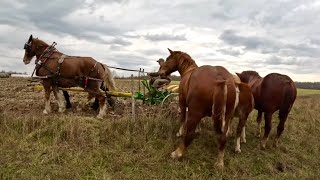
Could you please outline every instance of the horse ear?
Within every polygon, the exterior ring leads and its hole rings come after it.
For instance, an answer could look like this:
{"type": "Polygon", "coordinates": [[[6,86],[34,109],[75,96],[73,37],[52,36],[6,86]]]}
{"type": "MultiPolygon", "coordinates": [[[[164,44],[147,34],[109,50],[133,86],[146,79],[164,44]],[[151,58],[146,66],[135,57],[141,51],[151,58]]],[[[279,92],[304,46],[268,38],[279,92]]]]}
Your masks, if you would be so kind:
{"type": "Polygon", "coordinates": [[[31,42],[33,38],[32,33],[29,38],[28,42],[31,42]]]}
{"type": "Polygon", "coordinates": [[[171,55],[173,52],[171,49],[167,48],[171,55]]]}
{"type": "Polygon", "coordinates": [[[236,72],[236,74],[239,78],[240,75],[241,74],[236,72]]]}

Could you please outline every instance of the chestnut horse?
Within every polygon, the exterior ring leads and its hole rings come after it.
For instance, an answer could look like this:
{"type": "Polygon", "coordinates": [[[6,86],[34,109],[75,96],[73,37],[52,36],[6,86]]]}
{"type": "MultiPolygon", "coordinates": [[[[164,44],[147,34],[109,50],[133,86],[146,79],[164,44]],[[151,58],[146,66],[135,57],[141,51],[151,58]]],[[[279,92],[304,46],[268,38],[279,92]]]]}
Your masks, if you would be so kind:
{"type": "MultiPolygon", "coordinates": [[[[43,41],[37,38],[33,38],[31,34],[24,47],[25,51],[23,61],[25,64],[29,64],[34,56],[36,56],[36,75],[44,79],[42,81],[45,91],[45,108],[43,113],[47,114],[51,112],[51,108],[49,98],[52,90],[58,102],[59,108],[59,112],[65,112],[65,104],[61,95],[58,89],[58,87],[68,88],[78,86],[83,87],[88,93],[88,101],[95,97],[99,100],[100,110],[97,117],[101,119],[106,115],[106,98],[103,93],[100,92],[100,87],[102,83],[107,88],[112,91],[115,90],[115,84],[111,72],[106,65],[100,63],[90,57],[84,57],[68,56],[56,50],[55,45],[49,45],[43,41]]],[[[83,107],[84,102],[80,103],[83,107]]]]}
{"type": "Polygon", "coordinates": [[[265,150],[267,140],[272,127],[272,116],[275,111],[279,110],[279,119],[280,121],[277,128],[277,134],[274,142],[274,146],[277,147],[279,139],[284,129],[284,125],[290,111],[296,98],[297,90],[295,84],[290,77],[281,74],[275,73],[269,74],[263,78],[259,76],[258,72],[252,71],[244,71],[241,73],[237,73],[242,82],[247,83],[251,87],[252,93],[254,97],[255,103],[255,107],[258,111],[257,121],[258,125],[258,129],[257,136],[261,137],[260,136],[261,132],[261,127],[262,113],[264,113],[265,123],[265,130],[264,135],[261,141],[261,148],[265,150]]]}
{"type": "MultiPolygon", "coordinates": [[[[234,118],[236,116],[239,120],[236,132],[235,153],[240,153],[241,151],[240,138],[243,143],[246,143],[246,139],[245,128],[248,117],[254,108],[254,99],[250,88],[246,83],[242,83],[240,79],[237,75],[233,75],[235,83],[236,83],[236,91],[237,95],[239,98],[239,102],[235,110],[234,118]]],[[[230,120],[229,127],[227,134],[228,135],[232,134],[232,121],[234,120],[230,120]]],[[[183,135],[184,128],[185,127],[181,126],[177,135],[179,137],[183,135]]],[[[199,128],[194,131],[200,131],[200,129],[199,128]]]]}
{"type": "Polygon", "coordinates": [[[211,116],[214,123],[215,130],[218,135],[218,141],[219,147],[218,156],[216,164],[219,168],[223,168],[224,164],[224,152],[229,124],[230,119],[233,117],[236,105],[237,105],[236,98],[237,94],[236,93],[235,83],[233,77],[224,67],[218,66],[204,66],[198,67],[193,59],[187,54],[180,51],[172,51],[168,49],[170,53],[165,62],[161,66],[158,73],[162,76],[166,76],[175,71],[179,72],[181,76],[181,79],[179,87],[179,105],[181,112],[181,122],[183,123],[187,117],[184,127],[185,131],[183,141],[174,152],[170,153],[172,158],[181,158],[194,138],[195,129],[197,125],[204,116],[211,116]]]}
{"type": "MultiPolygon", "coordinates": [[[[239,82],[241,81],[235,78],[236,84],[237,93],[239,93],[239,102],[235,110],[235,112],[234,117],[238,117],[240,119],[239,120],[236,132],[236,143],[235,152],[239,153],[241,152],[240,145],[240,136],[242,141],[242,142],[246,143],[245,126],[249,115],[252,111],[254,108],[254,98],[251,92],[251,90],[249,86],[245,83],[239,82]]],[[[233,121],[230,121],[230,126],[229,130],[230,134],[232,130],[231,126],[231,122],[233,121]]]]}

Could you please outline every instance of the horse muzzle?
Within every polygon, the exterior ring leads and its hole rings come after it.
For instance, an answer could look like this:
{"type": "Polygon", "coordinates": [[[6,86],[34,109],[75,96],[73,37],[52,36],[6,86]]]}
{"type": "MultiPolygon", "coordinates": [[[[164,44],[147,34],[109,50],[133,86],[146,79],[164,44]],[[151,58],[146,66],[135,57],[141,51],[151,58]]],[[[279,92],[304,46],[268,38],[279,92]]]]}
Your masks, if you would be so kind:
{"type": "Polygon", "coordinates": [[[26,65],[30,63],[32,58],[29,58],[25,56],[23,59],[24,64],[26,65]]]}

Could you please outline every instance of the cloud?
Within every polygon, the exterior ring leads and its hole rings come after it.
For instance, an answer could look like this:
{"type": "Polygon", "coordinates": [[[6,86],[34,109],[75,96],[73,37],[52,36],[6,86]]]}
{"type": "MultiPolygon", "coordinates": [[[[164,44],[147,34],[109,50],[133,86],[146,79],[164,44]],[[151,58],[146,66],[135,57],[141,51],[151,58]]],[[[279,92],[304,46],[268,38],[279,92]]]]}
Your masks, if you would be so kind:
{"type": "Polygon", "coordinates": [[[254,50],[258,51],[262,53],[274,53],[278,51],[280,51],[279,50],[281,46],[281,42],[278,42],[274,40],[266,38],[267,37],[251,36],[245,36],[239,35],[233,30],[226,30],[218,37],[226,43],[233,46],[237,46],[241,47],[242,46],[247,50],[254,50]]]}
{"type": "Polygon", "coordinates": [[[221,48],[223,49],[218,49],[217,51],[222,53],[226,55],[237,56],[244,54],[244,53],[241,49],[227,48],[221,48]]]}
{"type": "Polygon", "coordinates": [[[313,81],[314,77],[319,77],[320,37],[319,31],[320,21],[316,20],[320,11],[320,2],[297,0],[293,1],[263,0],[259,1],[251,0],[242,1],[226,0],[179,0],[175,1],[167,0],[158,1],[138,0],[133,1],[125,0],[83,0],[67,1],[59,0],[45,1],[35,0],[19,1],[1,0],[0,5],[0,69],[17,71],[34,68],[22,64],[23,51],[22,46],[31,34],[50,43],[54,41],[58,42],[58,49],[66,54],[90,56],[100,59],[107,64],[129,68],[143,68],[153,70],[157,68],[156,59],[168,57],[167,47],[187,52],[195,59],[198,64],[222,65],[232,72],[249,68],[266,74],[274,71],[285,72],[299,79],[303,73],[303,80],[313,81]]]}
{"type": "Polygon", "coordinates": [[[187,40],[185,36],[183,35],[179,35],[163,34],[146,34],[148,35],[144,35],[143,37],[148,40],[153,41],[173,41],[171,40],[179,41],[183,41],[187,40]]]}

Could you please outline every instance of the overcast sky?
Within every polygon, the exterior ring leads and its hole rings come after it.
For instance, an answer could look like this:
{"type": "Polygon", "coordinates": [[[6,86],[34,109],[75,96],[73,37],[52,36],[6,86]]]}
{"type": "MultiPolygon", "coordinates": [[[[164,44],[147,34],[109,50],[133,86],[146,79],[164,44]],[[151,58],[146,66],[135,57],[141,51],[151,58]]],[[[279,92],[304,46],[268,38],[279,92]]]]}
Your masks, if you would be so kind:
{"type": "MultiPolygon", "coordinates": [[[[173,0],[75,0],[71,1],[61,0],[0,0],[0,70],[10,70],[31,73],[34,67],[34,61],[28,65],[24,65],[22,60],[24,52],[23,46],[31,34],[50,44],[54,41],[58,43],[57,49],[65,54],[91,56],[97,60],[111,66],[135,69],[143,68],[147,71],[153,71],[158,69],[156,59],[165,58],[169,55],[167,48],[186,52],[195,60],[198,65],[220,65],[225,67],[232,73],[247,70],[256,70],[262,77],[269,73],[276,72],[289,75],[295,81],[320,81],[320,1],[302,0],[173,0]]],[[[129,75],[121,71],[116,71],[117,75],[129,75]]]]}

